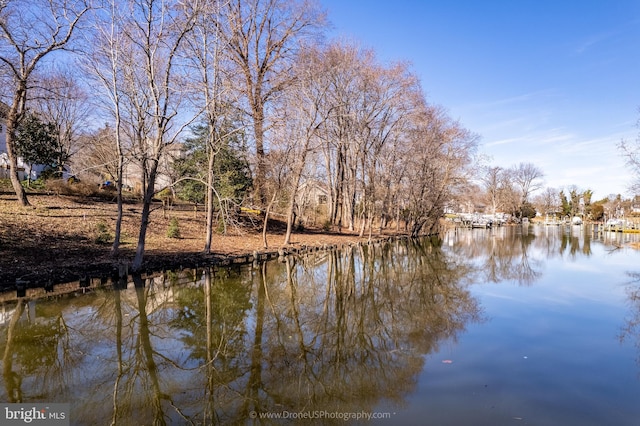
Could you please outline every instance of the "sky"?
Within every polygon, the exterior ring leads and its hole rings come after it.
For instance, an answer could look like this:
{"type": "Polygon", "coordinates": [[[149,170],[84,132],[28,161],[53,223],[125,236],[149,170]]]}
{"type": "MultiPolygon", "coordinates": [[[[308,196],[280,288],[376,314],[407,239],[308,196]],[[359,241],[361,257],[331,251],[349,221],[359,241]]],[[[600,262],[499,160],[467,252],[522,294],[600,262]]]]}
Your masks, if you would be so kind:
{"type": "Polygon", "coordinates": [[[613,193],[630,196],[631,172],[617,146],[623,140],[634,142],[639,136],[640,99],[640,0],[393,0],[320,0],[331,24],[330,37],[357,41],[362,47],[374,49],[381,63],[409,62],[420,79],[428,101],[445,107],[451,116],[480,137],[478,153],[486,157],[486,163],[493,166],[509,167],[522,162],[533,163],[545,173],[544,186],[560,189],[573,185],[594,191],[594,201],[613,193]]]}

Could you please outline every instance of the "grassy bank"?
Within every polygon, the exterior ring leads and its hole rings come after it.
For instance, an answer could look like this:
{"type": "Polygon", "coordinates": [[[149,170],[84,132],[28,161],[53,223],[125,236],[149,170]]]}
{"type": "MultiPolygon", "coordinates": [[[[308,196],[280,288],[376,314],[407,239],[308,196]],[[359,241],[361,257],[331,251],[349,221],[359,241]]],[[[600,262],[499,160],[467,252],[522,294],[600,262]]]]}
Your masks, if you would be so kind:
{"type": "MultiPolygon", "coordinates": [[[[85,277],[109,273],[129,263],[133,258],[138,234],[141,205],[132,200],[125,204],[122,237],[122,251],[116,259],[110,255],[116,216],[116,205],[110,197],[93,197],[48,194],[44,192],[29,194],[32,206],[24,207],[18,205],[13,194],[7,191],[0,193],[0,288],[14,287],[17,281],[28,287],[75,280],[85,277]]],[[[265,251],[262,242],[260,218],[248,215],[242,219],[242,226],[228,228],[227,235],[214,235],[211,255],[203,255],[205,228],[204,211],[195,211],[191,205],[178,205],[164,210],[161,203],[157,203],[152,213],[146,242],[145,269],[155,269],[167,266],[215,263],[227,259],[265,251]]],[[[338,234],[311,228],[294,234],[292,245],[287,248],[351,244],[366,240],[354,234],[338,234]]],[[[274,221],[268,232],[269,250],[283,249],[284,227],[282,223],[274,221]]]]}

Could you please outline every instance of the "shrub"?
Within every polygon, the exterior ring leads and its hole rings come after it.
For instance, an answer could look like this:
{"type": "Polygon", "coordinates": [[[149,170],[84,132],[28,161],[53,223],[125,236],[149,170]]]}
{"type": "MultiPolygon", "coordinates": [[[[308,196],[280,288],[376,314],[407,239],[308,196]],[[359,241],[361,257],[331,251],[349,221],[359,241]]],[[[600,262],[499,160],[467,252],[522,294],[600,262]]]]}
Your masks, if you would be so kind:
{"type": "Polygon", "coordinates": [[[178,220],[176,218],[172,218],[169,223],[169,225],[167,233],[167,237],[170,238],[180,238],[180,232],[178,220]]]}
{"type": "Polygon", "coordinates": [[[57,195],[82,196],[86,197],[91,196],[99,196],[102,194],[98,187],[89,183],[81,182],[70,182],[64,179],[53,179],[45,181],[44,188],[48,191],[55,193],[57,195]]]}
{"type": "Polygon", "coordinates": [[[107,224],[103,221],[100,221],[96,226],[96,236],[94,242],[98,244],[109,244],[113,237],[109,231],[107,224]]]}
{"type": "Polygon", "coordinates": [[[159,199],[165,204],[170,204],[173,198],[173,195],[170,188],[167,187],[162,190],[155,195],[155,198],[159,199]]]}
{"type": "Polygon", "coordinates": [[[46,183],[47,182],[43,179],[39,178],[38,179],[29,181],[30,180],[22,180],[21,183],[24,188],[26,188],[34,190],[38,190],[45,189],[46,183]]]}
{"type": "MultiPolygon", "coordinates": [[[[54,193],[57,195],[71,195],[71,189],[65,180],[59,179],[51,179],[53,180],[44,181],[43,186],[46,190],[54,193]]],[[[34,183],[39,181],[32,181],[32,188],[34,183]]]]}

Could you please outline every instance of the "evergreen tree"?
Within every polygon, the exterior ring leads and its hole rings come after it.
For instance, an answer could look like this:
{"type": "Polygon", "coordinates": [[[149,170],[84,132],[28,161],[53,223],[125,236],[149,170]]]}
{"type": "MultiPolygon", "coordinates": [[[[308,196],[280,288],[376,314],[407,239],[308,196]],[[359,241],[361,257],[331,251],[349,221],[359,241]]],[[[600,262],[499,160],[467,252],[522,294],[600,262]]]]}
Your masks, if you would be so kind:
{"type": "Polygon", "coordinates": [[[569,215],[571,212],[571,204],[565,195],[563,190],[561,190],[559,194],[561,202],[562,215],[565,216],[569,215]]]}
{"type": "Polygon", "coordinates": [[[59,165],[55,163],[58,159],[56,129],[54,123],[43,123],[35,114],[28,114],[22,121],[19,126],[16,136],[16,151],[19,157],[21,157],[25,163],[29,164],[29,175],[28,179],[30,184],[32,168],[34,164],[44,165],[55,168],[59,165]]]}
{"type": "MultiPolygon", "coordinates": [[[[216,203],[219,209],[221,203],[240,204],[252,186],[251,176],[249,166],[245,158],[245,150],[241,143],[239,136],[225,138],[225,143],[221,144],[215,154],[215,162],[214,171],[215,177],[214,186],[218,199],[216,203]]],[[[194,137],[186,140],[185,145],[187,153],[186,157],[176,161],[174,166],[180,182],[176,185],[176,193],[181,199],[202,205],[205,201],[206,189],[206,180],[208,163],[207,126],[199,125],[193,128],[194,137]]]]}

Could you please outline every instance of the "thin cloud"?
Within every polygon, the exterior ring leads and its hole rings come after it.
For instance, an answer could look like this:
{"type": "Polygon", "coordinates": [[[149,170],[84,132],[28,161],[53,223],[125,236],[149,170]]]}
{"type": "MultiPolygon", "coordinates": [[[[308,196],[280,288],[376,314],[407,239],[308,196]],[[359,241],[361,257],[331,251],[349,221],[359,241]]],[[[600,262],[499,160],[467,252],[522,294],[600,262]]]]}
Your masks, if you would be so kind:
{"type": "Polygon", "coordinates": [[[579,47],[575,49],[575,53],[579,55],[589,50],[594,46],[614,37],[621,33],[618,29],[615,31],[611,31],[597,34],[593,35],[583,42],[579,47]]]}
{"type": "Polygon", "coordinates": [[[580,46],[575,49],[575,53],[579,55],[589,50],[593,47],[599,44],[609,40],[615,38],[632,29],[640,23],[640,19],[634,19],[623,24],[613,30],[607,31],[602,32],[594,34],[584,40],[580,46]]]}
{"type": "Polygon", "coordinates": [[[571,133],[558,133],[553,128],[551,134],[545,135],[536,139],[538,144],[542,145],[553,144],[560,142],[566,142],[575,140],[576,136],[571,133]]]}
{"type": "Polygon", "coordinates": [[[558,143],[559,142],[565,142],[575,140],[576,135],[564,132],[559,128],[557,129],[550,129],[549,131],[541,133],[534,133],[519,137],[507,138],[488,142],[483,145],[487,148],[502,145],[516,143],[525,144],[529,146],[539,146],[558,143]]]}
{"type": "Polygon", "coordinates": [[[513,143],[514,142],[520,142],[526,140],[523,138],[511,138],[507,139],[504,139],[486,143],[483,145],[486,147],[491,147],[496,146],[513,143]]]}
{"type": "Polygon", "coordinates": [[[529,102],[533,100],[546,99],[552,97],[557,97],[559,94],[558,90],[553,88],[549,88],[513,96],[504,98],[481,103],[471,104],[470,108],[484,109],[529,102]]]}

